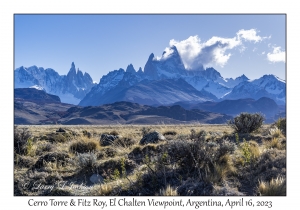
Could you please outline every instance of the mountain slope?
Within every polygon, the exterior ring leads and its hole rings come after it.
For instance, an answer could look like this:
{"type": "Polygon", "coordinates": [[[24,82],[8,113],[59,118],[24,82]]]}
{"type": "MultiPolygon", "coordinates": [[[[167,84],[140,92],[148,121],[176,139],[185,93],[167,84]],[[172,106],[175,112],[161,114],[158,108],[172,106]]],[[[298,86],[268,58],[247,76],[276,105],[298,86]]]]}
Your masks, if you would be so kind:
{"type": "Polygon", "coordinates": [[[49,94],[42,90],[38,90],[34,88],[16,88],[18,89],[14,89],[14,98],[22,99],[30,101],[35,101],[39,103],[61,103],[60,98],[57,96],[49,94]]]}
{"type": "Polygon", "coordinates": [[[164,80],[144,80],[134,85],[124,84],[120,82],[117,86],[99,97],[91,98],[87,98],[83,99],[79,105],[90,105],[95,106],[103,104],[112,103],[119,101],[128,101],[136,103],[151,105],[162,105],[167,104],[174,103],[178,101],[194,101],[201,102],[216,99],[208,94],[206,95],[197,90],[182,79],[166,79],[164,80]]]}

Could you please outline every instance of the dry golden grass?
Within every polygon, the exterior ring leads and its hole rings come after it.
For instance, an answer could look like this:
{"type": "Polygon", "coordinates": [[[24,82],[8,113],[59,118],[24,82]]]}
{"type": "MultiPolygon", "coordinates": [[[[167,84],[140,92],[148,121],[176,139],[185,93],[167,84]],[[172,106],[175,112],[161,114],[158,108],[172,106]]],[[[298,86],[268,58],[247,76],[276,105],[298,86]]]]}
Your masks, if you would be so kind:
{"type": "Polygon", "coordinates": [[[264,145],[266,149],[275,148],[281,150],[285,149],[285,146],[279,138],[274,138],[276,137],[272,138],[272,140],[268,141],[269,140],[264,141],[264,145]]]}
{"type": "MultiPolygon", "coordinates": [[[[68,159],[64,165],[58,162],[48,162],[38,170],[49,175],[57,173],[62,177],[71,177],[85,181],[89,179],[90,173],[97,173],[106,179],[104,184],[96,184],[90,191],[79,194],[96,196],[101,195],[118,195],[125,192],[139,194],[140,190],[147,195],[150,189],[153,195],[173,196],[182,195],[178,187],[184,184],[187,179],[193,179],[196,184],[200,181],[211,183],[216,187],[221,189],[223,185],[241,177],[240,171],[249,166],[254,162],[259,160],[263,152],[267,148],[285,149],[285,139],[277,130],[264,136],[260,133],[257,134],[263,139],[256,141],[252,140],[236,143],[232,128],[227,125],[205,125],[201,124],[185,125],[162,125],[114,125],[70,126],[62,125],[18,126],[28,128],[32,135],[33,141],[28,144],[25,156],[16,155],[15,158],[23,158],[23,162],[27,161],[29,165],[34,165],[37,159],[48,153],[68,153],[68,159]],[[218,157],[212,161],[209,168],[201,167],[203,177],[198,177],[199,173],[192,160],[187,159],[193,151],[192,159],[198,158],[202,155],[200,151],[208,145],[211,151],[205,158],[218,157]],[[166,133],[167,140],[155,144],[139,145],[144,133],[155,130],[162,134],[166,133]],[[95,156],[93,165],[84,175],[78,164],[78,152],[84,156],[91,151],[95,156]],[[106,146],[100,146],[100,138],[103,133],[119,135],[119,139],[110,145],[106,146]],[[46,137],[56,133],[59,128],[65,129],[68,136],[68,141],[51,141],[46,137]],[[233,144],[235,149],[228,151],[220,157],[216,151],[221,145],[220,141],[226,141],[228,145],[233,144]],[[121,175],[120,162],[124,157],[128,164],[125,172],[126,176],[121,175]],[[175,162],[161,161],[162,155],[166,153],[166,157],[174,157],[175,162]],[[204,146],[195,151],[193,150],[196,141],[203,142],[204,146]],[[274,136],[278,135],[281,137],[268,140],[270,134],[274,136]],[[245,158],[246,152],[251,161],[247,162],[245,158]],[[149,164],[145,163],[149,151],[149,164]],[[113,173],[118,167],[119,175],[113,173]],[[205,136],[196,135],[205,132],[205,136]],[[248,145],[243,150],[244,143],[248,145]],[[179,149],[172,153],[174,148],[179,149]],[[130,158],[129,152],[134,155],[130,158]],[[177,154],[180,161],[176,160],[177,154]],[[185,151],[183,155],[180,151],[185,151]],[[167,180],[172,180],[169,184],[167,180]]],[[[268,183],[259,182],[259,190],[262,195],[270,193],[267,189],[276,189],[272,186],[281,182],[279,178],[268,183]]],[[[26,172],[29,168],[20,167],[18,163],[15,163],[15,180],[27,178],[26,172]]],[[[231,183],[230,189],[236,189],[237,185],[231,183]]],[[[199,161],[208,165],[209,160],[203,161],[201,157],[199,161]]],[[[270,126],[265,126],[262,130],[269,131],[270,126]]],[[[35,192],[26,192],[31,195],[40,195],[35,192]]],[[[254,188],[258,185],[256,181],[254,188]]]]}
{"type": "Polygon", "coordinates": [[[269,129],[269,134],[274,138],[281,138],[285,136],[283,135],[281,130],[277,127],[274,127],[269,129]]]}
{"type": "Polygon", "coordinates": [[[261,149],[259,145],[256,141],[250,140],[249,142],[250,146],[250,150],[251,156],[254,160],[257,160],[261,155],[261,149]]]}
{"type": "Polygon", "coordinates": [[[100,138],[99,134],[114,132],[112,131],[116,131],[123,137],[128,137],[140,139],[142,138],[142,134],[141,129],[144,127],[150,128],[152,130],[156,130],[161,133],[171,130],[176,131],[178,136],[180,134],[189,135],[191,130],[194,129],[197,133],[201,130],[214,132],[218,132],[223,133],[223,132],[232,133],[233,129],[230,126],[221,124],[194,124],[180,125],[182,124],[174,125],[168,125],[162,124],[164,125],[85,125],[26,125],[21,125],[17,127],[27,127],[31,133],[35,136],[40,136],[51,133],[55,133],[57,129],[62,128],[67,131],[71,131],[79,135],[82,135],[84,130],[92,134],[96,134],[97,137],[100,138]]]}
{"type": "Polygon", "coordinates": [[[228,154],[224,155],[223,155],[218,162],[213,164],[214,168],[213,171],[211,171],[207,172],[207,176],[206,177],[207,181],[214,183],[220,183],[224,181],[228,178],[228,174],[229,175],[236,173],[236,168],[234,165],[232,158],[232,156],[228,154]]]}
{"type": "Polygon", "coordinates": [[[100,148],[100,143],[96,139],[92,139],[85,137],[81,137],[81,138],[77,140],[73,140],[73,141],[69,143],[69,147],[71,152],[74,153],[78,152],[81,153],[89,152],[94,151],[98,151],[100,148]]]}
{"type": "Polygon", "coordinates": [[[172,187],[169,185],[167,185],[167,187],[163,189],[160,190],[159,193],[160,196],[178,196],[176,188],[172,187]]]}
{"type": "Polygon", "coordinates": [[[263,196],[285,196],[286,194],[286,181],[285,179],[281,177],[277,177],[276,179],[273,179],[269,182],[267,182],[259,181],[258,192],[263,196]]]}

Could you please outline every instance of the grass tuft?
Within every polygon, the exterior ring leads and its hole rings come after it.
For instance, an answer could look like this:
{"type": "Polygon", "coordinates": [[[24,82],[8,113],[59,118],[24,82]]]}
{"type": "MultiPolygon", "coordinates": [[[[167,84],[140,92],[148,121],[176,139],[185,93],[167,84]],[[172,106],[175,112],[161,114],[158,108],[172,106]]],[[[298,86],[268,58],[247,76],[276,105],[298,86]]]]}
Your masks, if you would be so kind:
{"type": "Polygon", "coordinates": [[[281,177],[277,177],[276,179],[273,179],[269,182],[259,181],[258,191],[260,195],[265,196],[285,196],[286,194],[286,181],[285,179],[281,177]]]}

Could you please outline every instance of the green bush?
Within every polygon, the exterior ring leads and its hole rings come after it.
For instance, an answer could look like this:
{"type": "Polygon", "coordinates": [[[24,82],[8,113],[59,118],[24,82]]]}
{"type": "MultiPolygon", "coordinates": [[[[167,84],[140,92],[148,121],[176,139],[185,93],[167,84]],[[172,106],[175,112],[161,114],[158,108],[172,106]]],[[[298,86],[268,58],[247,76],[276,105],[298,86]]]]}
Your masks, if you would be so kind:
{"type": "Polygon", "coordinates": [[[258,129],[262,126],[263,122],[265,119],[261,114],[257,113],[253,114],[247,113],[241,113],[241,114],[237,116],[233,119],[228,122],[229,125],[238,133],[250,133],[257,130],[258,129]]]}

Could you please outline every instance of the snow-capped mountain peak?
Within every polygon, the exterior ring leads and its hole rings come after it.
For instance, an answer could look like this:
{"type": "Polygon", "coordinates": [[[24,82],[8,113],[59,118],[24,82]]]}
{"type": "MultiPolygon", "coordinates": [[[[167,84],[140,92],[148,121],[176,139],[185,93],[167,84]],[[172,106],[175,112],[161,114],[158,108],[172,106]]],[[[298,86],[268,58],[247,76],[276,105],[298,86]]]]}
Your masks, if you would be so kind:
{"type": "Polygon", "coordinates": [[[92,79],[88,73],[83,74],[79,69],[76,71],[74,62],[72,62],[71,67],[67,75],[60,75],[54,70],[50,68],[45,69],[37,66],[33,66],[26,68],[22,66],[14,71],[15,76],[14,79],[14,84],[15,88],[26,88],[30,87],[38,89],[44,89],[47,93],[56,95],[60,97],[62,102],[66,103],[75,104],[77,105],[82,98],[86,95],[95,84],[94,84],[92,79]]]}
{"type": "Polygon", "coordinates": [[[235,86],[231,92],[222,98],[227,99],[249,98],[258,99],[261,97],[267,97],[272,99],[278,103],[279,104],[284,104],[286,100],[286,85],[284,80],[282,80],[274,75],[263,75],[260,79],[250,80],[244,81],[235,86]]]}

